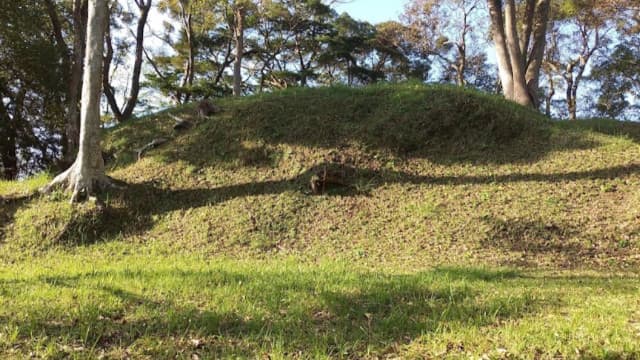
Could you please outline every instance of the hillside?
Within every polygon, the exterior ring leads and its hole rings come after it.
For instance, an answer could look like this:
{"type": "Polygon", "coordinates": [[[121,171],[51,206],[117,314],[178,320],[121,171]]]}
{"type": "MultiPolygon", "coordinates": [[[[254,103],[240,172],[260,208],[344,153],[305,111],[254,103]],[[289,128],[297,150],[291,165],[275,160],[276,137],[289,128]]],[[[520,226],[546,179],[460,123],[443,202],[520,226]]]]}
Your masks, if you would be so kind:
{"type": "Polygon", "coordinates": [[[2,206],[0,236],[0,325],[0,354],[51,356],[168,357],[210,356],[336,358],[476,356],[548,358],[556,355],[622,358],[640,356],[640,309],[637,272],[640,264],[640,125],[602,120],[553,122],[532,111],[483,93],[444,86],[405,84],[360,88],[292,89],[278,93],[218,101],[224,111],[209,118],[197,118],[193,106],[170,110],[106,130],[104,147],[110,155],[109,175],[128,184],[126,190],[103,195],[99,201],[73,207],[61,192],[44,198],[33,191],[50,179],[45,174],[23,183],[0,183],[2,206]],[[310,190],[309,180],[326,172],[339,174],[341,184],[326,183],[317,195],[310,190]],[[171,140],[137,160],[135,150],[161,136],[171,140]],[[174,131],[170,113],[195,122],[194,128],[174,131]]]}

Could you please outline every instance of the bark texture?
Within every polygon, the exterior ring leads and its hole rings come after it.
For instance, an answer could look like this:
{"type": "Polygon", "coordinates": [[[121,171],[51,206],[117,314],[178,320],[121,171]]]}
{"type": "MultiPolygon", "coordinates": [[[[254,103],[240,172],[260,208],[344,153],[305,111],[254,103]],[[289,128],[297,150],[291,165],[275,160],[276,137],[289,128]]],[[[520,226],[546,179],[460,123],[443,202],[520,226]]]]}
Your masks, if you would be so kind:
{"type": "Polygon", "coordinates": [[[72,166],[54,179],[44,190],[49,191],[56,187],[66,185],[67,189],[72,191],[71,201],[75,202],[91,195],[97,191],[110,185],[111,181],[106,175],[101,151],[100,126],[100,108],[101,82],[104,42],[104,34],[107,23],[107,0],[89,0],[87,30],[87,42],[83,78],[81,108],[80,107],[81,119],[79,149],[76,159],[72,166]]]}
{"type": "Polygon", "coordinates": [[[10,117],[2,99],[0,99],[0,157],[1,169],[0,178],[7,180],[13,180],[17,177],[18,171],[16,135],[15,123],[10,117]]]}
{"type": "Polygon", "coordinates": [[[492,24],[492,31],[498,64],[500,78],[504,96],[508,99],[525,106],[539,107],[538,88],[539,84],[540,68],[544,54],[544,49],[550,6],[550,0],[525,0],[522,24],[522,31],[518,31],[518,22],[516,4],[515,0],[487,0],[492,24]]]}

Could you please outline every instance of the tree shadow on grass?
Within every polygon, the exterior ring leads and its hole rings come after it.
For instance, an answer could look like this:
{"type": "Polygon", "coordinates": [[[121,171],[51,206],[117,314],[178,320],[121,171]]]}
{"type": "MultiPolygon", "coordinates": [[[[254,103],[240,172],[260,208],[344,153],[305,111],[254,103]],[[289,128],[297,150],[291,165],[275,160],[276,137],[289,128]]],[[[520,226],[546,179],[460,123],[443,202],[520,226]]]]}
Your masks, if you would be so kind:
{"type": "Polygon", "coordinates": [[[583,120],[567,122],[562,122],[556,125],[563,129],[568,129],[587,130],[606,135],[628,138],[637,144],[640,144],[640,126],[637,122],[625,121],[621,121],[609,119],[587,119],[583,120]]]}
{"type": "Polygon", "coordinates": [[[17,211],[23,206],[29,203],[34,197],[34,195],[24,195],[26,196],[12,197],[7,198],[0,196],[0,246],[5,239],[6,241],[5,226],[12,222],[17,211]]]}
{"type": "MultiPolygon", "coordinates": [[[[124,191],[101,195],[104,205],[89,207],[85,210],[74,210],[70,218],[58,219],[56,214],[49,214],[49,218],[39,219],[47,224],[53,220],[66,222],[59,226],[53,242],[39,241],[35,244],[17,244],[45,248],[53,245],[76,246],[90,245],[99,242],[125,238],[131,235],[143,235],[155,226],[157,217],[178,210],[185,210],[215,206],[237,198],[292,192],[307,196],[312,196],[309,186],[310,179],[320,171],[336,164],[319,164],[301,175],[291,178],[222,186],[214,188],[166,189],[158,183],[151,182],[128,185],[124,191]]],[[[640,163],[594,170],[544,174],[536,173],[519,173],[502,175],[436,176],[415,175],[404,172],[347,167],[349,175],[347,186],[328,187],[326,196],[369,196],[379,187],[391,184],[409,184],[435,186],[453,186],[487,184],[501,184],[519,182],[542,182],[555,183],[581,180],[618,179],[640,174],[640,163]]],[[[486,245],[516,251],[527,251],[534,255],[537,251],[573,254],[593,254],[593,250],[580,244],[562,242],[571,235],[581,234],[580,228],[568,229],[561,224],[546,230],[546,224],[536,224],[516,223],[502,224],[490,222],[492,233],[486,245]],[[549,243],[548,237],[555,239],[549,243]]],[[[9,222],[17,209],[35,201],[46,201],[37,197],[23,199],[3,207],[3,215],[9,222]]],[[[33,231],[42,231],[36,224],[33,231]]],[[[52,236],[50,226],[47,236],[52,236]]],[[[51,209],[56,207],[47,206],[43,208],[51,209]]]]}
{"type": "Polygon", "coordinates": [[[578,227],[549,222],[515,219],[504,220],[493,218],[484,219],[491,229],[485,240],[480,243],[484,246],[490,246],[536,254],[549,252],[554,253],[563,253],[573,256],[591,256],[593,249],[587,248],[588,239],[582,239],[585,243],[567,242],[565,240],[571,238],[583,233],[578,227]]]}
{"type": "MultiPolygon", "coordinates": [[[[227,110],[210,118],[198,120],[195,128],[183,133],[171,132],[173,120],[162,114],[133,128],[129,125],[111,130],[108,134],[112,149],[121,155],[114,166],[121,168],[134,162],[133,149],[139,148],[158,137],[173,138],[174,143],[160,150],[164,162],[183,161],[198,167],[225,162],[250,162],[269,163],[269,157],[278,157],[277,147],[281,145],[300,146],[319,152],[353,146],[370,153],[381,153],[402,158],[425,158],[435,163],[447,165],[461,163],[488,164],[518,164],[535,162],[554,151],[567,151],[596,148],[600,143],[583,136],[583,128],[564,130],[561,141],[554,140],[554,125],[537,112],[482,93],[444,86],[422,86],[414,87],[401,85],[356,89],[308,89],[292,96],[293,91],[240,100],[229,106],[227,110]],[[257,148],[247,148],[246,142],[257,144],[257,148]]],[[[192,119],[193,115],[187,111],[179,116],[192,119]]]]}
{"type": "Polygon", "coordinates": [[[598,254],[608,250],[598,248],[599,239],[594,235],[586,234],[583,227],[565,224],[560,224],[549,218],[549,221],[535,220],[484,218],[485,223],[489,226],[489,231],[480,242],[481,247],[500,249],[521,254],[520,258],[509,261],[508,265],[535,267],[536,262],[540,259],[547,259],[549,254],[553,254],[553,262],[560,266],[569,268],[592,261],[598,254]]]}
{"type": "MultiPolygon", "coordinates": [[[[130,184],[122,192],[103,195],[107,205],[103,207],[98,217],[94,215],[90,222],[77,218],[80,229],[70,225],[65,231],[70,232],[60,238],[74,238],[81,232],[88,235],[84,244],[111,239],[134,234],[142,234],[153,228],[155,216],[165,214],[173,211],[215,206],[237,198],[292,192],[297,192],[307,196],[312,196],[309,186],[310,179],[320,170],[334,164],[325,165],[321,164],[294,178],[237,184],[212,188],[166,189],[153,182],[130,184]]],[[[378,187],[390,184],[408,184],[442,186],[453,186],[487,184],[501,184],[519,182],[543,182],[554,183],[575,181],[585,179],[591,180],[624,178],[640,173],[640,163],[595,170],[544,174],[536,173],[478,176],[431,176],[415,175],[403,172],[352,168],[348,168],[350,184],[327,188],[326,196],[370,196],[378,187]]],[[[499,245],[512,249],[526,243],[528,250],[581,252],[567,244],[557,243],[553,248],[541,243],[527,243],[521,239],[528,237],[542,241],[548,235],[556,239],[580,232],[580,229],[567,230],[563,227],[545,229],[545,224],[505,224],[491,223],[494,232],[491,242],[506,238],[511,243],[499,245]]]]}
{"type": "Polygon", "coordinates": [[[31,307],[21,309],[26,317],[21,319],[4,316],[3,323],[16,326],[22,341],[39,338],[79,345],[96,354],[102,350],[127,349],[131,354],[166,357],[175,352],[193,352],[205,357],[244,356],[253,357],[279,346],[286,355],[323,354],[335,357],[361,357],[368,353],[382,354],[425,335],[452,328],[480,328],[542,312],[561,305],[560,293],[544,298],[532,296],[529,289],[514,295],[508,291],[489,291],[480,284],[487,282],[503,285],[519,279],[519,275],[478,269],[444,269],[411,275],[392,275],[380,273],[342,274],[338,272],[319,281],[307,270],[232,272],[220,268],[207,271],[172,270],[157,272],[152,270],[139,272],[121,271],[92,272],[70,277],[50,276],[0,284],[16,292],[25,287],[49,286],[66,298],[80,291],[91,291],[95,296],[80,301],[71,309],[72,317],[55,311],[56,300],[31,302],[31,307]],[[127,281],[148,281],[147,290],[137,292],[127,287],[127,281]],[[218,307],[231,292],[238,303],[218,307]],[[99,306],[106,298],[118,300],[115,308],[99,306]]]}
{"type": "Polygon", "coordinates": [[[0,320],[10,328],[17,327],[18,339],[25,353],[31,352],[38,341],[81,347],[87,356],[96,356],[102,352],[159,358],[189,357],[194,353],[205,359],[234,356],[254,357],[279,350],[285,357],[324,355],[339,358],[360,358],[373,355],[393,354],[404,345],[426,336],[457,329],[482,331],[484,327],[495,326],[538,314],[551,312],[564,306],[563,297],[567,292],[583,291],[589,295],[597,289],[612,296],[637,293],[637,280],[610,276],[572,276],[534,277],[519,272],[468,268],[444,268],[408,275],[330,270],[317,279],[317,270],[226,270],[223,265],[215,265],[206,270],[180,270],[176,269],[132,271],[128,270],[95,271],[69,276],[52,275],[11,281],[0,281],[0,285],[13,293],[46,286],[52,299],[34,297],[27,307],[20,308],[21,316],[0,315],[0,320]],[[74,301],[70,309],[61,313],[57,302],[87,291],[94,295],[74,301]],[[143,290],[128,284],[145,282],[143,290]]]}
{"type": "Polygon", "coordinates": [[[481,247],[493,248],[520,253],[520,258],[510,261],[504,265],[534,267],[541,259],[550,260],[556,265],[565,268],[571,268],[603,259],[616,259],[619,265],[626,265],[625,261],[632,258],[634,251],[633,247],[620,241],[626,236],[632,236],[638,228],[631,227],[624,230],[620,229],[618,234],[611,234],[604,230],[599,232],[589,231],[587,225],[571,224],[559,222],[553,219],[501,219],[485,216],[484,221],[488,226],[488,231],[480,242],[481,247]],[[550,259],[548,255],[554,255],[550,259]]]}
{"type": "MultiPolygon", "coordinates": [[[[367,115],[326,114],[328,118],[334,119],[326,124],[322,117],[285,117],[275,120],[255,109],[237,111],[226,118],[214,118],[179,139],[179,145],[167,147],[161,159],[166,162],[183,161],[198,167],[207,166],[212,163],[246,161],[253,154],[244,146],[245,142],[261,144],[263,152],[273,152],[277,157],[276,148],[283,144],[314,149],[318,152],[340,149],[346,152],[364,150],[370,154],[385,154],[399,158],[423,158],[437,164],[450,165],[462,163],[483,164],[524,164],[536,162],[553,151],[570,151],[596,148],[600,143],[583,137],[579,131],[568,131],[563,134],[564,139],[561,144],[551,140],[550,124],[541,122],[514,121],[495,124],[488,120],[480,120],[463,112],[449,123],[442,123],[437,114],[426,113],[417,118],[402,114],[390,115],[388,119],[371,120],[367,115]]],[[[372,105],[373,112],[385,112],[385,103],[372,105]]],[[[341,106],[337,104],[330,111],[340,111],[341,106]]],[[[491,117],[495,115],[486,114],[481,116],[491,117]]]]}

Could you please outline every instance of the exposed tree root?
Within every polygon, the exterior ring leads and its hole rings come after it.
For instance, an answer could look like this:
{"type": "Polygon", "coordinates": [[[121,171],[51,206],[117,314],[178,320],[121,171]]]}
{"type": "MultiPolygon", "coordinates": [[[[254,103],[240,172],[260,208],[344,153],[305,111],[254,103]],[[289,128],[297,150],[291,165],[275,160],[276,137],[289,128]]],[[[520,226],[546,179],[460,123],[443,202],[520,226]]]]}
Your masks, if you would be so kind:
{"type": "Polygon", "coordinates": [[[170,140],[166,138],[156,138],[141,148],[136,150],[137,158],[139,160],[142,158],[147,151],[158,147],[168,142],[170,140]]]}
{"type": "Polygon", "coordinates": [[[122,189],[124,184],[115,180],[110,177],[103,174],[96,174],[90,171],[81,172],[77,162],[73,164],[69,169],[57,176],[46,186],[41,189],[41,193],[50,193],[57,189],[62,188],[72,193],[70,202],[75,203],[83,201],[95,196],[96,193],[110,189],[122,189]]]}

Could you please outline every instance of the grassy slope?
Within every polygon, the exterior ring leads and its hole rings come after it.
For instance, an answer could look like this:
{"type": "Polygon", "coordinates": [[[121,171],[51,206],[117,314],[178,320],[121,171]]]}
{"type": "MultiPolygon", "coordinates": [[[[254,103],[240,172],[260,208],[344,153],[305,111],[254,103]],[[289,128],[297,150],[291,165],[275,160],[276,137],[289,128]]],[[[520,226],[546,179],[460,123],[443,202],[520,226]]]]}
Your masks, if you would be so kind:
{"type": "MultiPolygon", "coordinates": [[[[466,357],[472,355],[539,357],[565,356],[640,357],[640,309],[637,272],[640,259],[640,126],[599,120],[576,123],[549,123],[534,113],[490,96],[448,87],[426,87],[419,85],[389,85],[355,90],[339,88],[289,91],[263,96],[221,101],[224,113],[202,121],[184,134],[172,134],[170,118],[162,114],[119,127],[107,133],[106,148],[118,155],[110,174],[130,184],[127,191],[105,195],[104,206],[92,204],[71,208],[62,193],[47,198],[27,196],[35,187],[48,181],[44,175],[25,184],[0,183],[0,194],[4,197],[0,219],[6,224],[0,231],[0,352],[16,358],[32,352],[39,355],[166,357],[215,356],[329,357],[436,356],[466,357]],[[307,183],[314,172],[327,166],[351,169],[350,187],[333,189],[320,196],[310,196],[307,183]],[[132,150],[161,135],[174,139],[136,163],[132,150]]],[[[189,117],[192,109],[173,110],[189,117]]]]}

